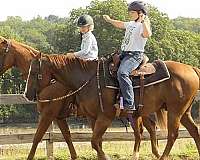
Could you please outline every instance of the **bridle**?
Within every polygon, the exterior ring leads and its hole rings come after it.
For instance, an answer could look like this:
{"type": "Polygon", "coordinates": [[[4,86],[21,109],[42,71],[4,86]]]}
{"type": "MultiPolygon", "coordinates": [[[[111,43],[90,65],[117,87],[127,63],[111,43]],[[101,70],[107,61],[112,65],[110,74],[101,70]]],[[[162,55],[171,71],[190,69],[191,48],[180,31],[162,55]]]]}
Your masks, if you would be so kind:
{"type": "Polygon", "coordinates": [[[3,68],[4,64],[4,60],[7,53],[8,54],[10,50],[11,45],[12,45],[10,40],[4,40],[5,43],[6,41],[6,46],[7,47],[3,48],[2,56],[3,56],[0,62],[0,74],[1,76],[4,72],[3,68]]]}
{"type": "MultiPolygon", "coordinates": [[[[1,43],[6,43],[6,45],[2,50],[2,59],[0,59],[0,75],[2,75],[5,71],[3,67],[5,63],[4,64],[5,57],[10,51],[12,44],[11,40],[3,40],[5,41],[1,43]]],[[[18,77],[14,77],[16,78],[23,77],[29,74],[27,73],[21,73],[18,77]]]]}

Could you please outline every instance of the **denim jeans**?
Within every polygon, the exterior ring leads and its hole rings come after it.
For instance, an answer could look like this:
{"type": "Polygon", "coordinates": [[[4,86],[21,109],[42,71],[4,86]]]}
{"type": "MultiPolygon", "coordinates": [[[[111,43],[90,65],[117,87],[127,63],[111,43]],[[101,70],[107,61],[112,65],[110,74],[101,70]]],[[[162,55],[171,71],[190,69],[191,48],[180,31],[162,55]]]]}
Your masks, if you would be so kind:
{"type": "Polygon", "coordinates": [[[136,69],[142,61],[143,59],[143,53],[141,52],[135,52],[135,54],[132,54],[122,53],[121,57],[122,57],[121,63],[117,73],[117,77],[118,77],[119,84],[123,98],[123,102],[124,108],[133,108],[135,104],[134,101],[134,94],[133,89],[132,82],[129,77],[130,73],[131,75],[132,70],[136,69]]]}

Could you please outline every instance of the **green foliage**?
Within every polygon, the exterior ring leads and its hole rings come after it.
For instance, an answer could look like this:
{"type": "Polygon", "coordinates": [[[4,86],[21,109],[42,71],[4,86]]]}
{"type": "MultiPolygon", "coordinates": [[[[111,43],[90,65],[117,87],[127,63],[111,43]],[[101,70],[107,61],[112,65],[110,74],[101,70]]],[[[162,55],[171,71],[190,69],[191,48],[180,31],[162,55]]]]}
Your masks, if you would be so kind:
{"type": "Polygon", "coordinates": [[[156,8],[149,6],[149,17],[151,22],[151,26],[153,35],[152,37],[157,41],[161,41],[160,40],[165,38],[167,36],[168,32],[172,27],[172,25],[170,21],[170,20],[166,14],[162,13],[156,8]]]}
{"type": "Polygon", "coordinates": [[[89,14],[94,18],[95,24],[95,28],[94,33],[96,36],[98,42],[99,50],[99,54],[102,55],[109,54],[113,52],[114,50],[114,48],[120,48],[120,45],[123,38],[124,32],[123,30],[117,29],[115,28],[110,24],[106,22],[105,21],[101,16],[105,14],[110,15],[111,18],[120,20],[124,21],[128,19],[127,8],[127,4],[122,0],[115,0],[99,1],[95,0],[97,1],[92,1],[90,5],[87,9],[88,9],[88,14],[89,14]]]}
{"type": "Polygon", "coordinates": [[[200,33],[200,18],[189,18],[179,17],[175,19],[174,18],[172,22],[175,28],[178,29],[187,30],[193,32],[200,33]]]}

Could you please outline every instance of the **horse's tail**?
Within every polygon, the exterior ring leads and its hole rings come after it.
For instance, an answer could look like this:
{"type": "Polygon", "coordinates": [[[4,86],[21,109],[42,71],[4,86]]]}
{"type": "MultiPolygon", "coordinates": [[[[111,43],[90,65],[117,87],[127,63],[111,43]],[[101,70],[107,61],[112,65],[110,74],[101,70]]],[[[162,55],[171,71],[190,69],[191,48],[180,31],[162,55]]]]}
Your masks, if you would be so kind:
{"type": "Polygon", "coordinates": [[[164,110],[166,109],[158,109],[160,110],[156,111],[157,120],[158,126],[159,126],[161,130],[166,130],[167,128],[167,111],[164,110]]]}
{"type": "MultiPolygon", "coordinates": [[[[200,81],[200,70],[200,69],[196,68],[198,67],[193,67],[194,71],[195,71],[199,78],[200,81]]],[[[200,88],[200,82],[199,83],[199,90],[200,88]]]]}

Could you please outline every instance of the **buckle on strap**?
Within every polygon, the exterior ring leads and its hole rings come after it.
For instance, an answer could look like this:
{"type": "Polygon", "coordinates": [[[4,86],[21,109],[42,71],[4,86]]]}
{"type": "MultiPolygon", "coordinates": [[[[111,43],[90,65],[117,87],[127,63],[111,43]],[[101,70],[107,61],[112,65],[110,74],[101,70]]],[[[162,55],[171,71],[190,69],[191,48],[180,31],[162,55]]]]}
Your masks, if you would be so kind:
{"type": "Polygon", "coordinates": [[[143,54],[143,52],[141,51],[122,51],[122,53],[130,55],[141,54],[143,54]]]}

